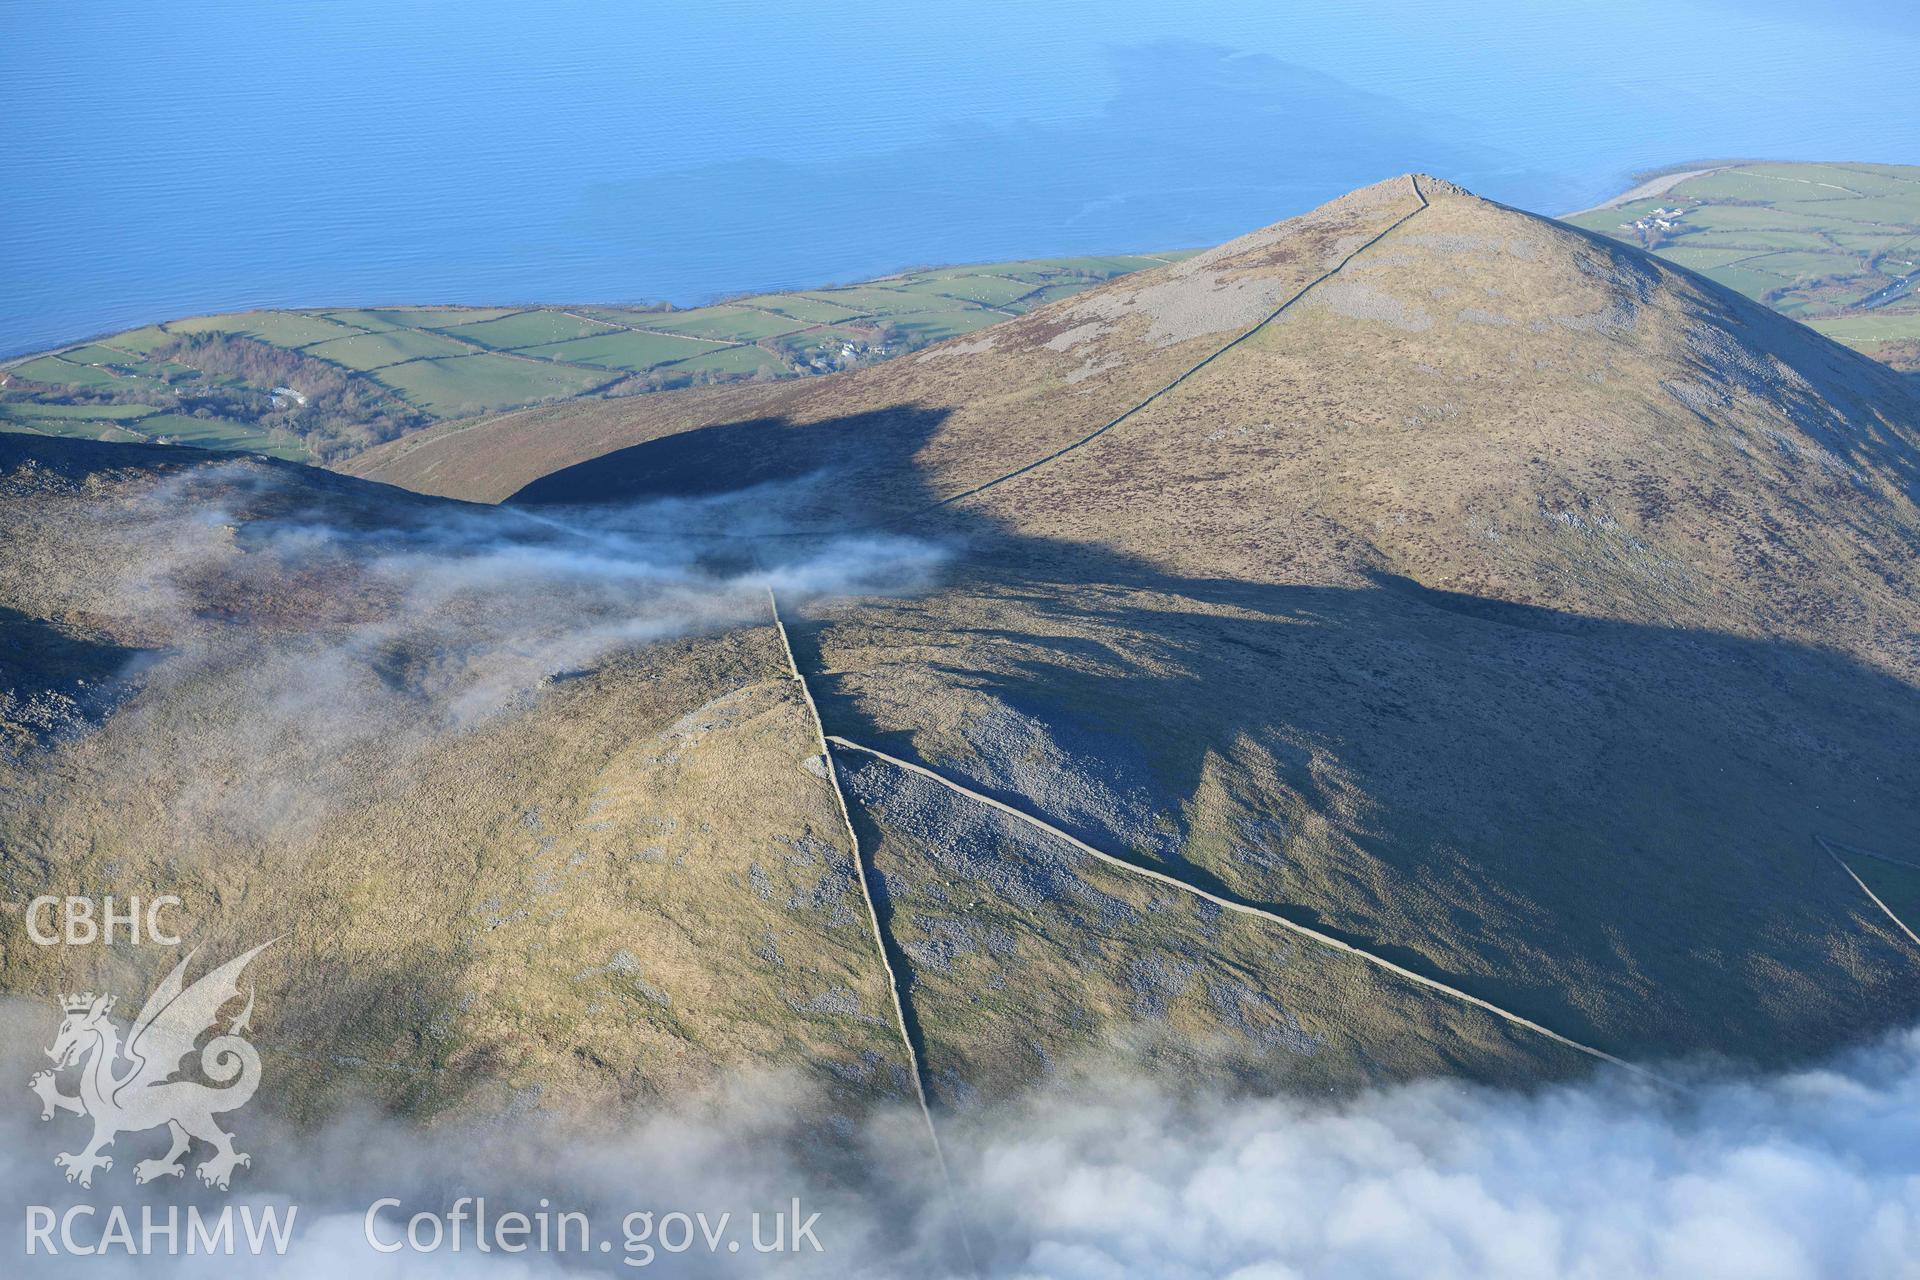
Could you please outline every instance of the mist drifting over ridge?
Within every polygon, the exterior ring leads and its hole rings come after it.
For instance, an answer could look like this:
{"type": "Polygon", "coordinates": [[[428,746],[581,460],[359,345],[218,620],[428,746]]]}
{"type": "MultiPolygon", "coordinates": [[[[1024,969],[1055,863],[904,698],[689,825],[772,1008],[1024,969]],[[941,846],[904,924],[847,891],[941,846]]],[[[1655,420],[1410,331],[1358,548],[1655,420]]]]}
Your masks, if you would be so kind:
{"type": "MultiPolygon", "coordinates": [[[[127,641],[128,659],[108,675],[116,704],[138,687],[161,693],[218,680],[225,727],[176,744],[181,751],[265,760],[276,750],[323,762],[349,742],[421,743],[523,703],[552,681],[577,678],[611,653],[671,638],[769,622],[769,591],[796,602],[820,595],[889,595],[923,588],[949,556],[949,549],[921,539],[877,533],[791,537],[784,511],[813,481],[769,485],[716,498],[542,509],[443,504],[417,510],[401,503],[367,512],[321,503],[280,470],[232,464],[194,468],[121,501],[85,503],[63,519],[86,521],[86,553],[101,569],[97,580],[50,572],[37,585],[46,611],[76,613],[127,641]]],[[[15,529],[22,560],[62,558],[33,529],[15,529]]],[[[326,783],[315,777],[306,790],[323,800],[326,783]]]]}
{"type": "Polygon", "coordinates": [[[275,511],[279,477],[219,468],[159,487],[119,519],[165,553],[130,559],[118,594],[132,615],[150,623],[185,622],[181,588],[223,576],[242,597],[230,607],[233,622],[259,621],[278,593],[310,581],[344,593],[317,612],[290,611],[268,621],[312,639],[303,668],[321,651],[374,666],[402,648],[425,666],[420,679],[388,678],[390,687],[444,702],[452,722],[497,708],[501,700],[621,647],[764,619],[769,590],[797,599],[834,594],[892,594],[922,588],[948,552],[919,538],[869,534],[790,537],[783,516],[789,497],[813,482],[770,485],[704,500],[674,500],[530,511],[512,507],[446,506],[394,524],[349,525],[310,510],[275,511]],[[252,514],[235,506],[236,492],[260,504],[252,514]]]}

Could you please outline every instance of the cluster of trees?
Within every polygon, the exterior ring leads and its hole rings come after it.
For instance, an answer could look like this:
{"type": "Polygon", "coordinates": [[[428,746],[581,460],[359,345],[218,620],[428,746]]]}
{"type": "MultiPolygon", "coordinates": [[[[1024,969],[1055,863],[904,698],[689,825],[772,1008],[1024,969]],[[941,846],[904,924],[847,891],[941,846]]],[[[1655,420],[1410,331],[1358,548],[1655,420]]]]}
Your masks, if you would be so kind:
{"type": "Polygon", "coordinates": [[[221,333],[187,335],[153,352],[151,358],[188,364],[214,379],[235,379],[247,385],[242,388],[213,386],[192,394],[195,409],[206,407],[219,415],[292,432],[322,461],[345,457],[426,424],[430,419],[379,383],[329,362],[249,338],[221,333]],[[272,395],[272,388],[289,388],[305,399],[272,395]]]}

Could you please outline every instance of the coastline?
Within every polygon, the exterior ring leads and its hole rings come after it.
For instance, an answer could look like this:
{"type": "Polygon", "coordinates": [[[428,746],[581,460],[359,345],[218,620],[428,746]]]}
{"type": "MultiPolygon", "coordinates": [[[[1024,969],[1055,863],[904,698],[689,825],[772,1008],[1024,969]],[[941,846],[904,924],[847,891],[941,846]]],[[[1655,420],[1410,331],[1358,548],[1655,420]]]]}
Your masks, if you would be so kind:
{"type": "Polygon", "coordinates": [[[1590,207],[1558,214],[1563,219],[1613,208],[1638,200],[1660,196],[1684,181],[1718,172],[1739,162],[1722,162],[1711,166],[1665,172],[1645,180],[1612,198],[1590,207]]]}

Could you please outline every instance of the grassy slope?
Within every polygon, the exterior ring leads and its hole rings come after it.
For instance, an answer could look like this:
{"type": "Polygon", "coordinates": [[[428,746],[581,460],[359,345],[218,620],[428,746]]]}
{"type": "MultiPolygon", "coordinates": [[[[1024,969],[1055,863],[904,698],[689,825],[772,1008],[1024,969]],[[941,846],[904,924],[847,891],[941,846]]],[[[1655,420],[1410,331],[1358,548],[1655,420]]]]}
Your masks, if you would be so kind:
{"type": "Polygon", "coordinates": [[[1904,369],[1920,369],[1920,296],[1909,282],[1920,280],[1920,166],[1758,163],[1725,166],[1683,181],[1662,195],[1570,216],[1566,221],[1648,249],[1785,313],[1844,343],[1904,369]],[[1646,223],[1658,209],[1681,210],[1668,229],[1646,223]]]}
{"type": "MultiPolygon", "coordinates": [[[[0,702],[0,876],[14,893],[179,894],[196,943],[219,953],[245,939],[280,938],[253,971],[275,1104],[311,1117],[360,1094],[418,1116],[499,1112],[526,1103],[604,1123],[610,1109],[692,1093],[738,1070],[777,1069],[810,1075],[838,1117],[905,1100],[910,1084],[848,848],[802,696],[764,622],[622,649],[563,679],[543,680],[458,728],[444,719],[437,642],[470,605],[392,600],[343,554],[296,575],[260,565],[276,522],[390,530],[460,518],[461,509],[317,471],[188,450],[0,437],[0,685],[22,696],[0,702]],[[374,664],[327,686],[330,705],[355,700],[351,718],[286,720],[288,691],[318,673],[343,636],[371,624],[383,637],[374,664]],[[138,681],[123,681],[125,655],[140,648],[167,654],[138,681]],[[164,601],[128,588],[167,565],[164,601]],[[213,503],[225,512],[221,527],[174,515],[213,503]]],[[[855,801],[938,1098],[961,1106],[1123,1036],[1180,1078],[1232,1077],[1317,1091],[1434,1072],[1513,1081],[1565,1075],[1584,1065],[1563,1049],[1344,957],[1133,879],[869,761],[858,772],[855,801]]],[[[176,954],[151,948],[0,946],[0,993],[149,988],[176,954]]]]}
{"type": "MultiPolygon", "coordinates": [[[[1794,1060],[1911,1020],[1920,992],[1912,947],[1811,840],[1906,850],[1916,830],[1915,567],[1919,403],[1896,375],[1766,310],[1631,250],[1434,185],[1397,180],[1172,267],[1136,275],[975,336],[841,377],[549,406],[466,425],[395,459],[469,497],[635,497],[828,471],[834,481],[785,496],[798,528],[888,528],[944,541],[955,556],[927,595],[796,603],[788,628],[828,731],[926,765],[1123,858],[1296,921],[1604,1048],[1638,1057],[1696,1050],[1794,1060]]],[[[0,774],[0,833],[19,891],[123,892],[174,875],[250,937],[288,916],[326,925],[289,942],[273,1011],[320,1010],[295,1032],[369,1062],[585,1100],[699,1079],[736,1064],[815,1062],[827,1076],[894,1062],[877,968],[859,927],[813,906],[820,870],[837,812],[764,626],[623,654],[592,672],[527,690],[506,714],[393,759],[404,730],[435,724],[433,649],[374,655],[366,744],[261,743],[241,675],[299,655],[285,636],[387,608],[341,568],[260,592],[246,526],[278,514],[216,468],[205,482],[239,529],[179,521],[175,538],[212,539],[223,572],[181,576],[169,630],[139,630],[112,567],[165,544],[138,505],[193,509],[140,477],[42,490],[39,469],[62,452],[167,467],[207,455],[18,439],[0,587],[28,676],[19,732],[123,648],[217,647],[205,681],[149,680],[122,711],[0,774]],[[311,821],[241,828],[257,761],[338,801],[311,821]],[[403,1042],[377,996],[426,973],[405,1025],[449,1030],[403,1042]]],[[[1539,1040],[1289,933],[1207,910],[859,755],[836,754],[937,1099],[953,1103],[1033,1078],[1120,1034],[1162,1059],[1308,1090],[1437,1071],[1527,1079],[1578,1066],[1539,1040]]],[[[453,510],[323,473],[245,461],[381,519],[453,510]]],[[[5,989],[44,992],[109,978],[38,953],[6,957],[5,989]]]]}
{"type": "Polygon", "coordinates": [[[856,285],[746,297],[695,309],[609,307],[431,308],[254,311],[166,322],[12,362],[3,368],[11,384],[0,391],[0,430],[113,441],[181,442],[314,461],[295,421],[276,419],[261,387],[151,358],[151,353],[183,335],[215,333],[254,339],[363,374],[434,423],[600,393],[620,394],[706,383],[805,376],[881,360],[989,325],[1123,274],[1185,256],[1176,253],[1040,260],[919,270],[856,285]],[[191,392],[210,385],[255,391],[264,421],[243,421],[194,407],[191,392]]]}
{"type": "MultiPolygon", "coordinates": [[[[833,793],[818,772],[809,716],[766,624],[627,649],[567,680],[543,683],[461,731],[411,732],[436,713],[378,680],[341,738],[306,715],[298,733],[266,728],[291,680],[285,662],[377,615],[405,626],[427,622],[434,610],[388,614],[346,563],[265,589],[249,576],[254,530],[281,518],[368,529],[449,518],[453,510],[318,471],[187,450],[0,437],[0,874],[11,896],[45,892],[178,893],[197,944],[224,953],[243,939],[281,938],[254,971],[275,1105],[312,1110],[347,1089],[420,1114],[529,1096],[602,1115],[611,1104],[698,1087],[734,1068],[809,1068],[844,1103],[900,1097],[902,1060],[881,971],[864,927],[833,793]],[[131,537],[147,570],[170,564],[186,608],[143,614],[125,584],[131,537]],[[119,683],[127,653],[160,645],[169,671],[136,691],[119,683]],[[167,512],[211,500],[232,523],[209,540],[167,512]],[[132,700],[80,733],[98,693],[117,687],[132,700]]],[[[13,928],[0,940],[0,992],[149,988],[178,956],[162,947],[30,947],[13,928]]],[[[433,660],[431,650],[400,640],[382,680],[433,660]]]]}
{"type": "MultiPolygon", "coordinates": [[[[806,608],[788,624],[830,731],[930,765],[1090,841],[1285,910],[1599,1046],[1636,1055],[1706,1049],[1766,1059],[1804,1055],[1911,1016],[1913,959],[1877,909],[1817,851],[1812,835],[1906,849],[1920,823],[1908,788],[1920,709],[1913,697],[1916,400],[1896,375],[1784,318],[1629,249],[1433,186],[1428,207],[1402,185],[1381,187],[1170,269],[1140,274],[953,344],[841,378],[714,393],[703,404],[595,403],[528,411],[416,449],[371,475],[461,496],[565,499],[671,491],[747,459],[832,474],[807,527],[873,527],[947,538],[971,553],[929,597],[806,608]]],[[[948,998],[952,923],[918,898],[907,870],[898,933],[923,959],[915,995],[937,1028],[976,1006],[948,998]]],[[[854,798],[881,836],[880,861],[971,839],[944,816],[884,793],[854,798]]],[[[1020,1046],[946,1045],[929,1032],[932,1059],[1018,1071],[1020,1046]]]]}

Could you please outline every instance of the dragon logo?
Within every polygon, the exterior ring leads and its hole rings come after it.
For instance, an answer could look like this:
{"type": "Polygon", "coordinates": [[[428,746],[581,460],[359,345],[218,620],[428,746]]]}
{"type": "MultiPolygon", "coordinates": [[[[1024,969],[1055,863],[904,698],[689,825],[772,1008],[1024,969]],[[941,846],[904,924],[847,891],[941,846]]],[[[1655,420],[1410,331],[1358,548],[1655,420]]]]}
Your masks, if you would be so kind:
{"type": "Polygon", "coordinates": [[[221,1010],[240,995],[238,979],[244,969],[271,941],[226,963],[183,989],[183,976],[192,954],[181,961],[146,1001],[122,1046],[119,1030],[110,1017],[115,998],[107,995],[71,995],[63,998],[64,1019],[49,1054],[56,1068],[34,1074],[28,1085],[41,1099],[43,1121],[64,1110],[93,1119],[93,1138],[80,1153],[61,1153],[54,1158],[70,1182],[90,1188],[95,1169],[112,1169],[112,1158],[101,1153],[118,1135],[166,1126],[172,1145],[164,1156],[135,1164],[136,1183],[183,1174],[191,1140],[198,1139],[215,1150],[195,1168],[198,1178],[211,1187],[227,1189],[234,1167],[252,1163],[213,1117],[243,1107],[254,1095],[262,1073],[258,1052],[241,1034],[249,1030],[254,998],[250,988],[243,1009],[199,1051],[200,1069],[213,1085],[176,1077],[202,1033],[217,1027],[221,1010]],[[77,1094],[61,1093],[55,1073],[77,1064],[80,1070],[77,1094]]]}

